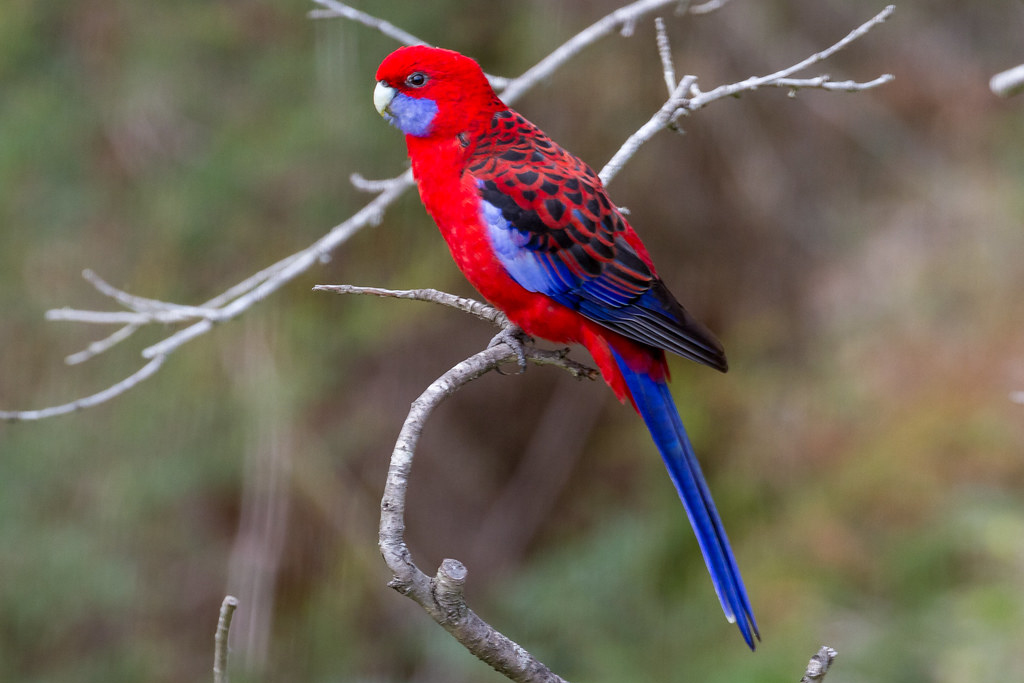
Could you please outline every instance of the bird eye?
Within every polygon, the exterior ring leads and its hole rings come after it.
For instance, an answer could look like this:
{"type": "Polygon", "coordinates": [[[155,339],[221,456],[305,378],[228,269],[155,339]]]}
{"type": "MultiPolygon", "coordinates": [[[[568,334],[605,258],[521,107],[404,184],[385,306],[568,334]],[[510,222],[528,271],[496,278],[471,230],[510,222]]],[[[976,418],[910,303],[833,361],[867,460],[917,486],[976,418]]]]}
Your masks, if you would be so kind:
{"type": "Polygon", "coordinates": [[[423,72],[414,72],[407,77],[405,81],[406,85],[411,87],[418,88],[426,84],[428,77],[423,72]]]}

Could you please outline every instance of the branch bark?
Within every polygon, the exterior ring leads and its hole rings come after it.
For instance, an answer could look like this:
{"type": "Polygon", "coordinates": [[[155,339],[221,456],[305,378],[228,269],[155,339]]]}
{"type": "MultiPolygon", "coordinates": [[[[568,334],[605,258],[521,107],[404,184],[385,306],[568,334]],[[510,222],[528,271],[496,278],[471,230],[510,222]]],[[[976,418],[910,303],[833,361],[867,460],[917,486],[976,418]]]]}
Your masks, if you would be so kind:
{"type": "Polygon", "coordinates": [[[837,654],[835,650],[827,646],[822,646],[816,654],[810,659],[800,683],[822,683],[837,654]]]}
{"type": "MultiPolygon", "coordinates": [[[[499,344],[462,361],[432,383],[414,402],[400,432],[392,454],[381,504],[379,546],[385,561],[394,576],[389,586],[417,602],[431,617],[474,655],[516,683],[556,683],[564,681],[522,647],[492,627],[469,608],[464,599],[463,589],[468,573],[463,564],[453,559],[444,560],[433,578],[428,577],[415,564],[404,538],[406,493],[417,443],[427,420],[435,407],[465,384],[515,358],[515,352],[507,345],[499,344]]],[[[525,350],[528,359],[534,360],[538,350],[528,346],[525,350]]]]}

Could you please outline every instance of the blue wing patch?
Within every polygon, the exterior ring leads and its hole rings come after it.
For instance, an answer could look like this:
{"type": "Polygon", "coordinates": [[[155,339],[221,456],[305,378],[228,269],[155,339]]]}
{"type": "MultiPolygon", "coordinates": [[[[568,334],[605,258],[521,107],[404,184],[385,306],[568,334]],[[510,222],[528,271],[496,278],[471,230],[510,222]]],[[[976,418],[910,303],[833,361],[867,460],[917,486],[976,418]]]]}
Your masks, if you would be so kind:
{"type": "Polygon", "coordinates": [[[489,181],[477,180],[481,191],[480,216],[495,254],[512,279],[528,291],[540,293],[594,321],[633,340],[670,351],[723,371],[728,367],[721,345],[709,331],[686,312],[620,233],[604,234],[604,241],[592,240],[584,245],[572,236],[587,219],[578,209],[573,211],[567,225],[551,227],[533,210],[518,205],[489,181]]]}
{"type": "Polygon", "coordinates": [[[548,295],[562,303],[560,296],[577,284],[566,266],[555,261],[550,255],[529,248],[530,236],[516,229],[509,221],[505,220],[500,209],[487,201],[481,199],[481,216],[487,228],[488,236],[492,247],[499,260],[513,279],[521,286],[529,291],[536,292],[548,295]]]}

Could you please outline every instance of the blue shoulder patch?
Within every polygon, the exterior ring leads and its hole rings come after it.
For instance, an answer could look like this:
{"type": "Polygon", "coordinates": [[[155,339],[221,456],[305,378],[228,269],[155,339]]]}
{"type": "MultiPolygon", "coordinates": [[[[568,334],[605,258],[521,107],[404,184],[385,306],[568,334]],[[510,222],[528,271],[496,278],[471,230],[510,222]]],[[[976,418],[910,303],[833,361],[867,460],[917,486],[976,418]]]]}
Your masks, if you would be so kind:
{"type": "Polygon", "coordinates": [[[504,218],[500,209],[486,200],[481,200],[481,217],[487,229],[487,234],[491,245],[498,259],[512,278],[521,286],[529,291],[543,293],[557,299],[579,283],[564,264],[554,258],[549,254],[532,250],[527,245],[529,238],[504,218]]]}

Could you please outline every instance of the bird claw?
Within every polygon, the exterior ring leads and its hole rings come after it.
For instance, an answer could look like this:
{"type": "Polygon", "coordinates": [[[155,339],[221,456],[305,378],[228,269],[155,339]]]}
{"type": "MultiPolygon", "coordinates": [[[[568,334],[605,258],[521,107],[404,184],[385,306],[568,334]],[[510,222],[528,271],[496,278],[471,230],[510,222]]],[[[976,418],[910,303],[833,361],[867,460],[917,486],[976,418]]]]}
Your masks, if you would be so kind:
{"type": "MultiPolygon", "coordinates": [[[[489,341],[487,349],[503,343],[509,346],[516,356],[519,370],[517,374],[522,374],[526,369],[527,363],[524,345],[530,339],[519,326],[511,325],[503,329],[489,341]]],[[[498,371],[500,374],[501,370],[499,367],[498,371]]]]}

